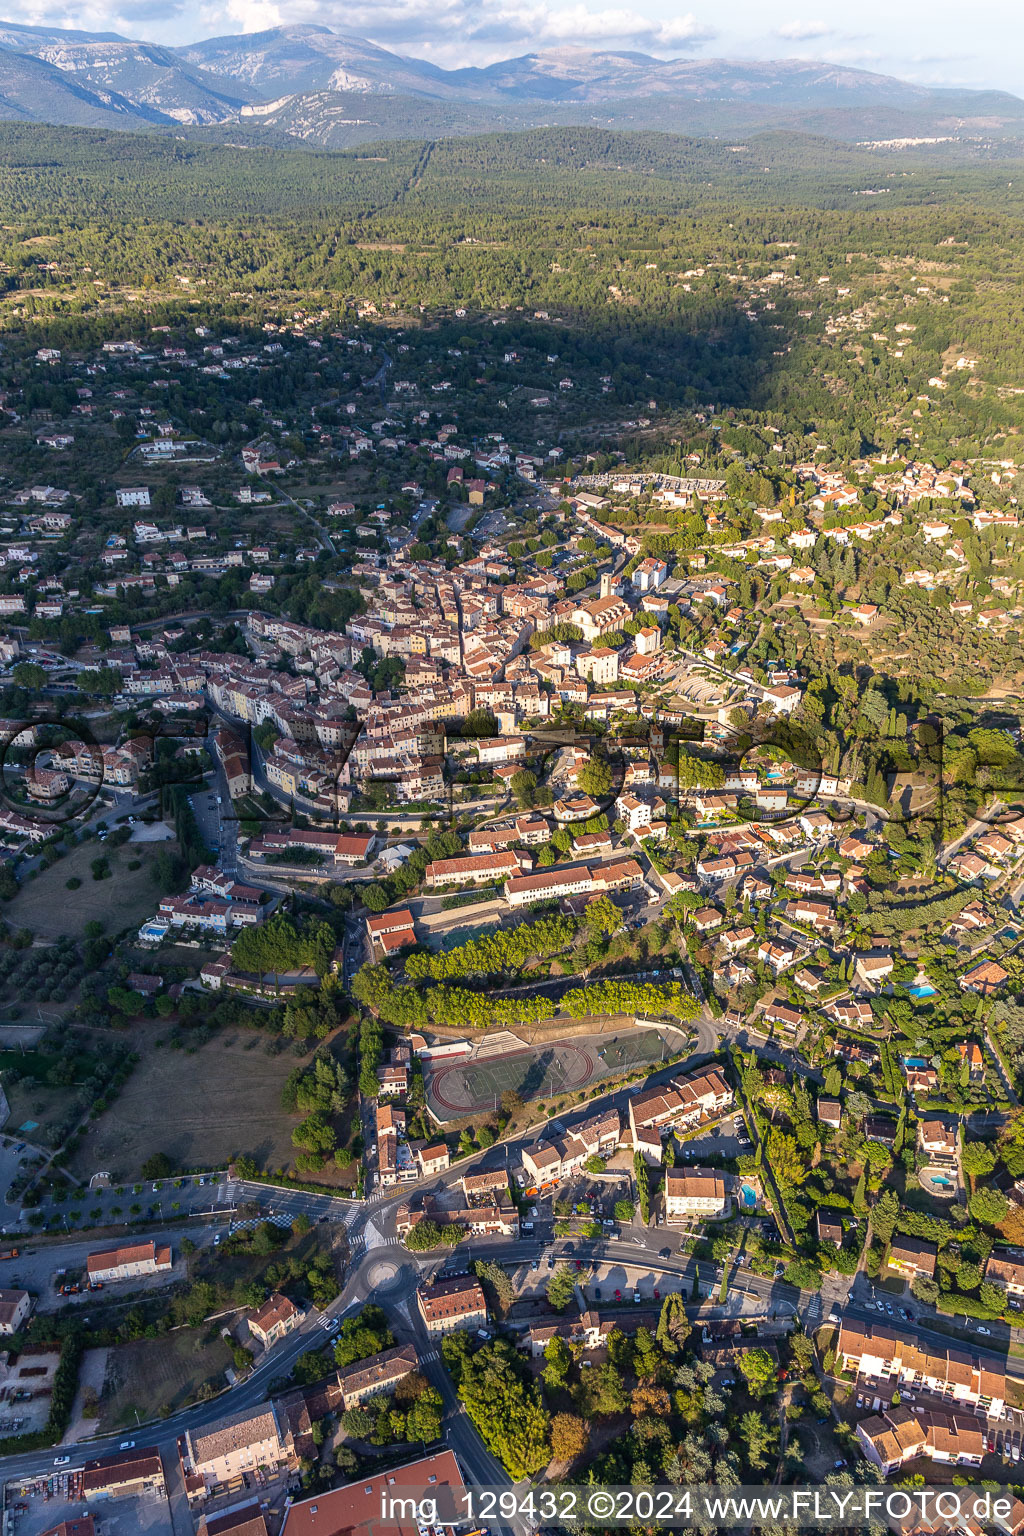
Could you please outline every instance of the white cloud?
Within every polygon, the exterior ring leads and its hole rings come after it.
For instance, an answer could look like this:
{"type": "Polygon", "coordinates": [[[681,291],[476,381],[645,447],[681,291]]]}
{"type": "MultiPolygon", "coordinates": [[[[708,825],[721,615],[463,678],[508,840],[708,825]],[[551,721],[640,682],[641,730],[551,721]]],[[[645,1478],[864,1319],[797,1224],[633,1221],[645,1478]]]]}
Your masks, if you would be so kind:
{"type": "MultiPolygon", "coordinates": [[[[514,7],[497,7],[472,29],[472,36],[493,35],[502,32],[509,36],[516,34],[526,43],[555,42],[635,41],[663,47],[685,43],[692,44],[709,40],[714,34],[700,24],[692,13],[664,22],[655,21],[631,9],[617,8],[591,10],[581,3],[570,7],[552,8],[545,5],[514,7]]],[[[469,15],[479,15],[478,11],[467,9],[469,15]]]]}
{"type": "Polygon", "coordinates": [[[716,33],[691,12],[654,17],[625,5],[550,4],[545,0],[400,0],[356,0],[347,7],[343,21],[331,0],[200,0],[200,35],[257,31],[280,24],[318,23],[348,35],[365,37],[379,45],[410,56],[425,55],[446,67],[486,64],[547,47],[569,46],[687,52],[711,40],[716,33]]]}
{"type": "Polygon", "coordinates": [[[808,21],[794,20],[774,29],[773,35],[789,41],[806,41],[829,35],[835,30],[821,21],[808,21]]]}

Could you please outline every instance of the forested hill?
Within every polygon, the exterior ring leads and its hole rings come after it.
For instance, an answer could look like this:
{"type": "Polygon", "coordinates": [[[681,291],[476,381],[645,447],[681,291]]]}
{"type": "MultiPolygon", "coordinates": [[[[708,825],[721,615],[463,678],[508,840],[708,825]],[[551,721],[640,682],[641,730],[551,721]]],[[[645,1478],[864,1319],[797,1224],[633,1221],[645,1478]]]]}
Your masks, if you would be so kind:
{"type": "MultiPolygon", "coordinates": [[[[169,138],[6,124],[0,128],[0,324],[6,352],[89,347],[113,335],[137,337],[156,324],[252,333],[267,320],[278,326],[300,308],[328,324],[442,326],[453,380],[466,393],[491,388],[490,348],[476,355],[474,337],[501,322],[503,346],[543,349],[594,379],[627,364],[638,398],[656,397],[662,410],[708,403],[757,413],[800,432],[810,420],[851,458],[861,454],[865,410],[873,412],[875,445],[888,446],[905,420],[929,461],[1024,431],[1019,362],[1019,296],[1024,277],[1024,174],[1018,166],[943,168],[918,151],[883,153],[776,135],[737,146],[649,133],[623,134],[593,128],[388,144],[345,154],[205,145],[169,138]]],[[[503,400],[511,413],[529,384],[549,381],[521,370],[503,400]]],[[[591,423],[608,407],[581,388],[572,395],[591,423]]]]}
{"type": "Polygon", "coordinates": [[[272,219],[342,213],[349,219],[390,207],[422,210],[461,209],[468,223],[480,210],[508,208],[511,197],[520,208],[586,207],[643,210],[671,215],[714,206],[847,208],[860,214],[917,205],[1024,212],[1024,176],[1017,161],[986,162],[950,167],[934,146],[878,151],[801,134],[767,133],[737,144],[651,132],[619,132],[589,127],[540,129],[429,141],[402,140],[340,153],[239,142],[214,144],[164,136],[0,122],[0,199],[6,218],[58,224],[96,219],[223,220],[257,217],[272,219]]]}

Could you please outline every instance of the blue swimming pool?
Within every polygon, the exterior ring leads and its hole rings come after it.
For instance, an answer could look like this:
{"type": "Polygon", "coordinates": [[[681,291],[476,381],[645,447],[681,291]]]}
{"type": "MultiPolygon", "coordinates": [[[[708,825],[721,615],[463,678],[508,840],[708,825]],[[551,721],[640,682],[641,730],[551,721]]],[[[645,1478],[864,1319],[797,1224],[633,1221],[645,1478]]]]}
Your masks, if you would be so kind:
{"type": "Polygon", "coordinates": [[[743,1205],[749,1209],[755,1208],[757,1203],[757,1198],[756,1191],[750,1186],[745,1184],[741,1186],[741,1193],[743,1205]]]}
{"type": "Polygon", "coordinates": [[[955,1187],[953,1181],[940,1174],[931,1174],[929,1177],[931,1183],[940,1188],[951,1188],[955,1187]]]}
{"type": "Polygon", "coordinates": [[[929,983],[920,983],[907,988],[910,995],[918,999],[936,995],[936,988],[929,983]]]}
{"type": "Polygon", "coordinates": [[[923,1069],[927,1064],[926,1060],[921,1057],[907,1057],[903,1059],[905,1066],[912,1069],[923,1069]]]}

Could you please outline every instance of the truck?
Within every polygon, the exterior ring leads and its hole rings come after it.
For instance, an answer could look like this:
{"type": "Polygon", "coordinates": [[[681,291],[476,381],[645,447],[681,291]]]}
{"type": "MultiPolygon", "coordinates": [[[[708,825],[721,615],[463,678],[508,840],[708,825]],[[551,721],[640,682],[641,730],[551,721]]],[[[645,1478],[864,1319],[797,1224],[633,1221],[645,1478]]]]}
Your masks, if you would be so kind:
{"type": "Polygon", "coordinates": [[[20,1250],[16,1247],[6,1250],[0,1251],[0,1260],[18,1259],[20,1250]]]}

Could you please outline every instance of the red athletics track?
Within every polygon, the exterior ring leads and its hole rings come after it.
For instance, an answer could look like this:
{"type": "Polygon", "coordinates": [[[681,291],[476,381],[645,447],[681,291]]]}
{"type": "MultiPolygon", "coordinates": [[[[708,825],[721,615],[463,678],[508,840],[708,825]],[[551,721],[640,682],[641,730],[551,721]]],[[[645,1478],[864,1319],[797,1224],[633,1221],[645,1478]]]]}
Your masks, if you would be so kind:
{"type": "Polygon", "coordinates": [[[575,1073],[566,1069],[566,1076],[558,1085],[544,1089],[546,1095],[581,1089],[589,1082],[595,1072],[595,1060],[590,1052],[567,1042],[552,1042],[549,1046],[538,1048],[527,1048],[487,1058],[464,1060],[441,1067],[430,1076],[428,1091],[439,1105],[453,1114],[471,1113],[492,1105],[493,1094],[473,1102],[459,1102],[443,1091],[443,1084],[450,1074],[464,1072],[475,1067],[486,1068],[503,1064],[518,1058],[539,1056],[546,1051],[554,1051],[564,1066],[576,1066],[575,1073]]]}

